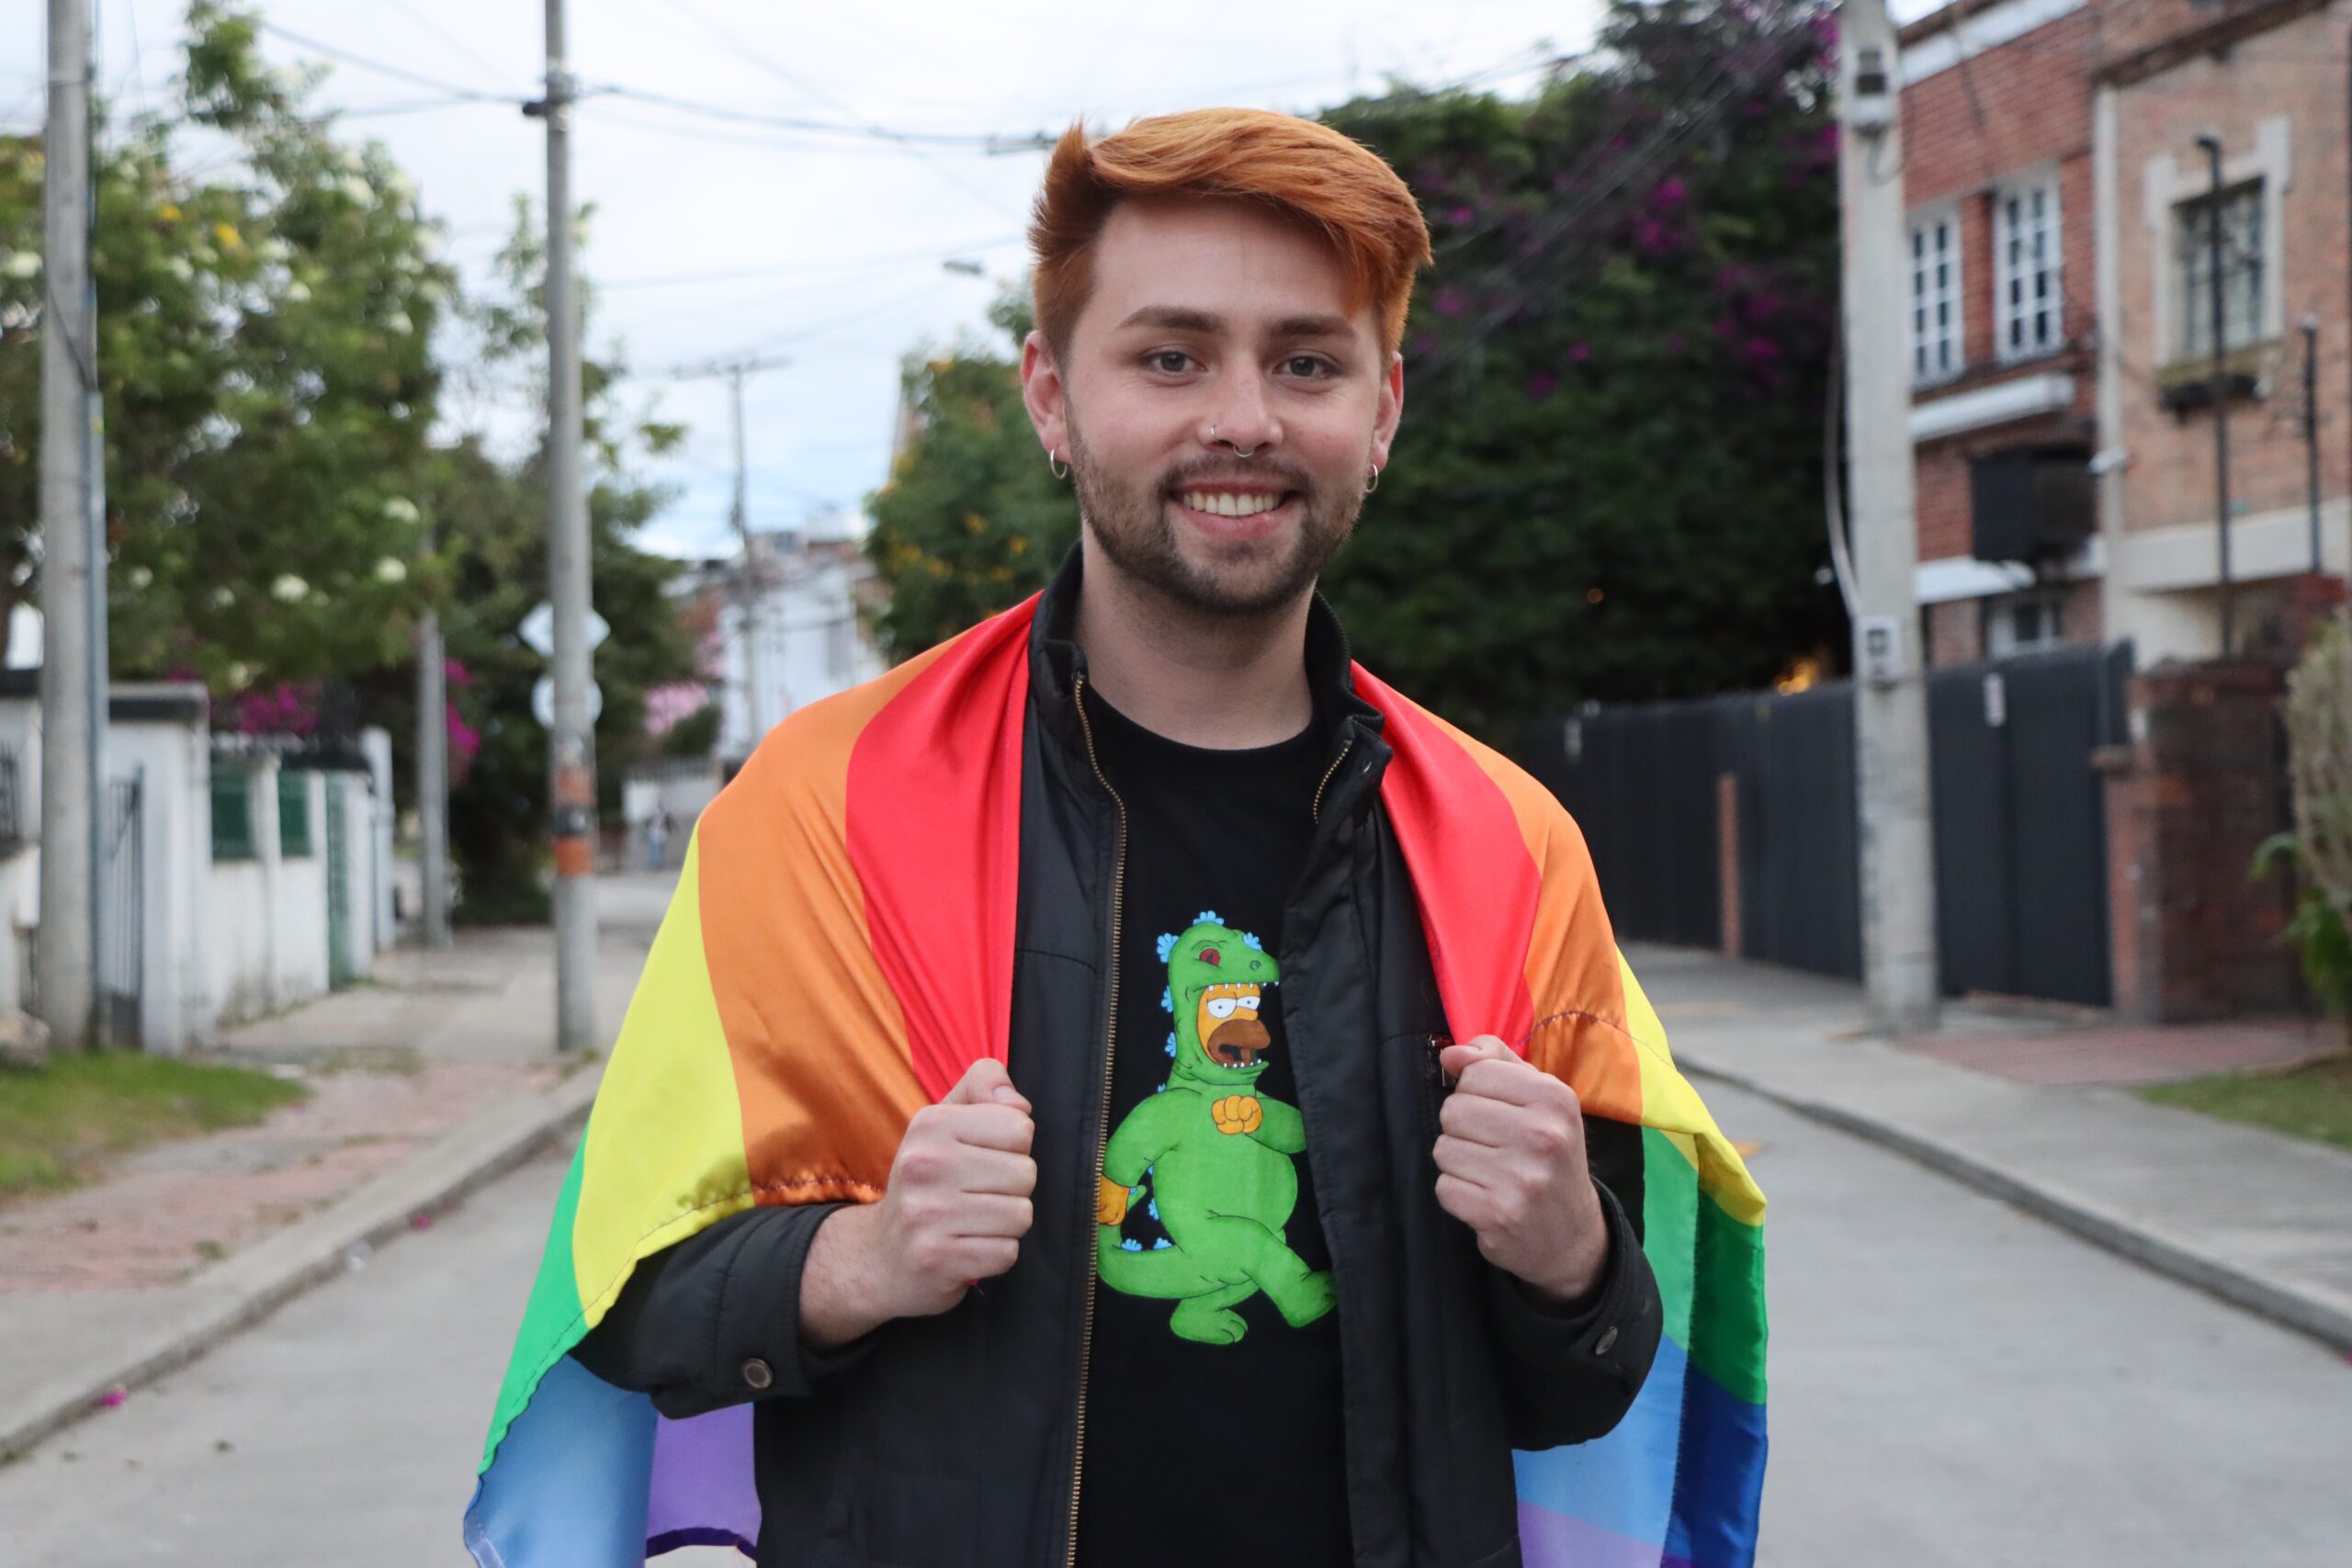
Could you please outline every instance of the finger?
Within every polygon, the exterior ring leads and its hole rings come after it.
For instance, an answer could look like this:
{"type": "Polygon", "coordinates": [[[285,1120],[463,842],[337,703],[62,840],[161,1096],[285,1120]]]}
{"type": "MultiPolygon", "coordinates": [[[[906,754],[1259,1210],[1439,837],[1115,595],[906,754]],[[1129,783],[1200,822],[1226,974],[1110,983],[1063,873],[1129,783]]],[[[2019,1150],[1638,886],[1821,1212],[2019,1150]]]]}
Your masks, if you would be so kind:
{"type": "Polygon", "coordinates": [[[1037,1171],[1035,1160],[1024,1155],[989,1149],[968,1148],[961,1152],[949,1177],[956,1190],[978,1194],[995,1194],[1023,1198],[1033,1195],[1036,1186],[1037,1171]]]}
{"type": "Polygon", "coordinates": [[[1435,1192],[1440,1207],[1450,1214],[1476,1230],[1490,1225],[1493,1220],[1492,1198],[1484,1188],[1450,1174],[1442,1174],[1437,1179],[1435,1192]]]}
{"type": "Polygon", "coordinates": [[[1009,1271],[1018,1259],[1019,1243],[1012,1237],[977,1237],[961,1240],[954,1244],[948,1256],[954,1264],[956,1277],[974,1281],[996,1278],[1009,1271]]]}
{"type": "Polygon", "coordinates": [[[1444,1133],[1466,1142],[1501,1147],[1514,1145],[1531,1114],[1529,1109],[1504,1100],[1473,1093],[1458,1092],[1446,1098],[1440,1109],[1440,1123],[1444,1133]]]}
{"type": "Polygon", "coordinates": [[[1440,1054],[1441,1067],[1450,1079],[1458,1079],[1470,1065],[1479,1061],[1517,1060],[1514,1053],[1496,1035],[1483,1034],[1445,1047],[1440,1054]]]}
{"type": "Polygon", "coordinates": [[[982,1057],[973,1063],[940,1103],[953,1105],[976,1105],[994,1103],[1017,1103],[1024,1111],[1030,1109],[1028,1102],[1013,1089],[1005,1065],[992,1057],[982,1057]]]}
{"type": "Polygon", "coordinates": [[[1035,1134],[1035,1122],[1026,1112],[1006,1104],[982,1104],[958,1107],[944,1124],[953,1141],[968,1147],[992,1149],[1024,1155],[1030,1151],[1035,1134]]]}
{"type": "Polygon", "coordinates": [[[1507,1061],[1481,1060],[1470,1064],[1462,1074],[1456,1087],[1457,1093],[1502,1100],[1515,1105],[1534,1106],[1553,1102],[1565,1086],[1539,1068],[1514,1057],[1507,1061]]]}
{"type": "Polygon", "coordinates": [[[1034,1223],[1034,1209],[1029,1197],[969,1192],[959,1201],[950,1222],[953,1233],[959,1240],[1018,1238],[1027,1234],[1034,1223]]]}
{"type": "Polygon", "coordinates": [[[1433,1149],[1434,1163],[1441,1173],[1498,1193],[1512,1184],[1518,1166],[1514,1156],[1501,1150],[1442,1136],[1433,1149]]]}

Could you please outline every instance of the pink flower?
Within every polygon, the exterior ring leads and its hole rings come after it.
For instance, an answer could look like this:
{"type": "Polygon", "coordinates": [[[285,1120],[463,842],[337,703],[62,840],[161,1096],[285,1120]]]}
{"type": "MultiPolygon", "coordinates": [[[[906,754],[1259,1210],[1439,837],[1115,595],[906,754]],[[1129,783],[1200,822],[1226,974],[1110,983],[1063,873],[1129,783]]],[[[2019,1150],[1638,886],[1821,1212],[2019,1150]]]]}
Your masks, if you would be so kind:
{"type": "Polygon", "coordinates": [[[1447,209],[1445,215],[1447,221],[1458,225],[1469,223],[1475,216],[1475,209],[1466,205],[1456,205],[1447,209]]]}
{"type": "Polygon", "coordinates": [[[447,657],[445,660],[444,677],[447,684],[460,687],[469,685],[471,682],[470,672],[461,661],[453,657],[447,657]]]}
{"type": "Polygon", "coordinates": [[[1679,178],[1670,176],[1655,188],[1652,195],[1653,205],[1668,208],[1681,205],[1688,197],[1687,187],[1679,178]]]}
{"type": "Polygon", "coordinates": [[[1589,342],[1579,341],[1569,346],[1567,357],[1571,364],[1583,364],[1589,359],[1590,351],[1589,342]]]}
{"type": "Polygon", "coordinates": [[[1432,308],[1441,315],[1448,317],[1459,317],[1468,307],[1468,297],[1462,289],[1450,286],[1438,288],[1431,298],[1432,308]]]}
{"type": "Polygon", "coordinates": [[[1528,395],[1534,400],[1541,400],[1548,398],[1557,387],[1557,377],[1549,371],[1537,371],[1529,378],[1526,386],[1528,395]]]}

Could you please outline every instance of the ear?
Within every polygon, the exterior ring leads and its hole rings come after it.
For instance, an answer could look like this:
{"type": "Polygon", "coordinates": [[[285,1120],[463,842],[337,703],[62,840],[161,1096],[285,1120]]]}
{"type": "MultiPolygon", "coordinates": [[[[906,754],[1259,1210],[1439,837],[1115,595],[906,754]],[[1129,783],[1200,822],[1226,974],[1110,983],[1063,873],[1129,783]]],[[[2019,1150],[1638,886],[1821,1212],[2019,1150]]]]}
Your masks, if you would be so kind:
{"type": "Polygon", "coordinates": [[[1021,371],[1024,406],[1045,449],[1068,462],[1069,452],[1066,388],[1060,369],[1041,333],[1033,329],[1023,341],[1021,371]]]}
{"type": "Polygon", "coordinates": [[[1404,393],[1403,362],[1400,351],[1392,354],[1382,380],[1370,453],[1372,462],[1382,469],[1387,466],[1392,444],[1401,419],[1404,393]]]}

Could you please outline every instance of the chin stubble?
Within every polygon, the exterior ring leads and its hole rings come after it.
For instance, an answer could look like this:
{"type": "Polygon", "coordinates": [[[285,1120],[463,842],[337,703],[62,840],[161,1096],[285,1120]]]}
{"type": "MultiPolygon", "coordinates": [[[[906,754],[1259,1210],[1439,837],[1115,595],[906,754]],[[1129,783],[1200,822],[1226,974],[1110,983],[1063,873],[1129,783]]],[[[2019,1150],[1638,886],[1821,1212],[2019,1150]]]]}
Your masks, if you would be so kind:
{"type": "Polygon", "coordinates": [[[1092,461],[1074,419],[1069,423],[1069,463],[1081,513],[1110,562],[1143,587],[1193,613],[1223,617],[1258,615],[1291,604],[1307,592],[1352,532],[1363,503],[1361,492],[1329,497],[1295,468],[1282,470],[1301,496],[1301,522],[1286,557],[1261,577],[1237,581],[1221,573],[1203,570],[1184,557],[1178,545],[1168,492],[1182,472],[1177,469],[1148,487],[1124,486],[1105,476],[1092,461]]]}

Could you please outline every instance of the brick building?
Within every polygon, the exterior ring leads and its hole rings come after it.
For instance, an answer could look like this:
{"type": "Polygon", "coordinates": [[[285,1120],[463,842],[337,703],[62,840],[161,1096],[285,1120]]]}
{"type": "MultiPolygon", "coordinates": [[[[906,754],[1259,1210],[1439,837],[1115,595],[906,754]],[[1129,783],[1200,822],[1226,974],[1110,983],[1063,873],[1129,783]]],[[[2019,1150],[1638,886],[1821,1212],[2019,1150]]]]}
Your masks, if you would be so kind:
{"type": "Polygon", "coordinates": [[[2316,320],[2324,565],[2343,574],[2352,545],[2352,0],[1962,0],[1904,28],[1902,67],[1919,567],[1917,585],[1930,660],[1943,665],[2055,643],[2132,638],[2142,665],[2219,653],[2221,635],[2207,232],[2211,202],[2202,135],[2220,139],[2232,562],[2238,649],[2274,641],[2291,582],[2312,568],[2301,397],[2305,320],[2316,320]]]}

